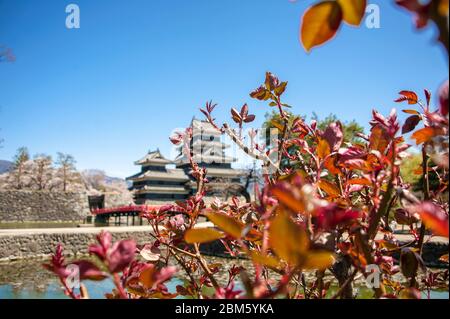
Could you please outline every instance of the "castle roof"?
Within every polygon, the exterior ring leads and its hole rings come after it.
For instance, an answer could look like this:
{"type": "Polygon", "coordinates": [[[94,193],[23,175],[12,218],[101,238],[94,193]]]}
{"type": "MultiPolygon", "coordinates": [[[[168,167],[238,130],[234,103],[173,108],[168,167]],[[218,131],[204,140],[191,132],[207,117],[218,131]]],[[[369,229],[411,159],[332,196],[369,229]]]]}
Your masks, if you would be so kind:
{"type": "Polygon", "coordinates": [[[162,165],[171,164],[172,162],[164,157],[160,152],[161,151],[157,150],[155,151],[151,151],[141,159],[135,162],[136,165],[162,165]]]}
{"type": "Polygon", "coordinates": [[[188,190],[183,186],[161,185],[155,186],[151,185],[147,185],[142,188],[135,190],[135,193],[140,194],[182,194],[186,195],[189,194],[189,190],[188,190]]]}
{"type": "Polygon", "coordinates": [[[157,181],[175,181],[184,182],[189,180],[188,176],[185,173],[182,169],[167,169],[164,171],[155,171],[149,170],[145,172],[142,172],[128,178],[128,180],[135,181],[135,182],[142,181],[152,181],[150,180],[157,181]]]}

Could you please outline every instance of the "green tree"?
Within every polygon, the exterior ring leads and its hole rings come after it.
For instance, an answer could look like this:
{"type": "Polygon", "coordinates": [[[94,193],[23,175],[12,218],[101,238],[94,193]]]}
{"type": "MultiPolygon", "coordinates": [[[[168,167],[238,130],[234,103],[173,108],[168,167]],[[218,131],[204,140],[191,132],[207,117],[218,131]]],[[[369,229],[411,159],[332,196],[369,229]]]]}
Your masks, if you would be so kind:
{"type": "Polygon", "coordinates": [[[413,154],[407,159],[402,162],[401,167],[401,175],[404,182],[412,185],[413,189],[417,188],[418,185],[420,190],[421,186],[419,185],[421,174],[418,174],[417,171],[422,171],[422,158],[421,154],[417,154],[413,154]]]}
{"type": "MultiPolygon", "coordinates": [[[[356,143],[360,141],[360,139],[357,134],[363,134],[365,129],[354,120],[348,122],[341,122],[343,127],[344,138],[344,142],[356,143]]],[[[265,117],[265,121],[263,125],[264,130],[268,133],[271,128],[276,128],[277,124],[275,123],[282,123],[279,113],[275,111],[270,112],[272,113],[266,113],[265,117]]],[[[331,123],[339,121],[339,120],[335,114],[331,114],[324,118],[325,119],[320,119],[318,115],[314,111],[311,119],[317,121],[317,127],[321,130],[325,130],[327,126],[331,123]]],[[[290,112],[286,112],[289,118],[289,125],[291,125],[295,118],[299,117],[306,121],[306,116],[297,115],[297,116],[290,112]]],[[[268,144],[268,139],[270,135],[266,134],[266,144],[268,144]]]]}
{"type": "MultiPolygon", "coordinates": [[[[364,132],[364,128],[360,125],[354,120],[347,122],[348,121],[342,122],[343,128],[344,138],[344,142],[357,143],[360,141],[360,137],[356,134],[361,134],[364,132]]],[[[339,120],[335,114],[330,114],[322,120],[319,117],[314,111],[313,113],[312,119],[317,121],[317,127],[321,130],[325,130],[329,124],[339,121],[339,120]]]]}

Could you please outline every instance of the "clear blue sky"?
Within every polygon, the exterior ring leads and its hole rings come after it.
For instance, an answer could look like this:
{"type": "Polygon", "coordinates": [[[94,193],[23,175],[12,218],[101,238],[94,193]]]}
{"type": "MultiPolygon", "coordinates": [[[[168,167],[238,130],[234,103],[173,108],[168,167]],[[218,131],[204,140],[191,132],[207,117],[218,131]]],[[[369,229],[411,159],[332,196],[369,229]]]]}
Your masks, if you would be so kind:
{"type": "Polygon", "coordinates": [[[257,115],[256,124],[260,125],[269,107],[249,98],[248,93],[263,81],[265,71],[270,70],[289,83],[286,99],[296,113],[310,115],[314,111],[323,117],[332,112],[342,119],[368,123],[372,107],[388,114],[400,89],[420,90],[426,87],[434,92],[448,76],[447,59],[440,47],[434,44],[434,29],[416,34],[409,14],[395,7],[392,1],[372,0],[381,6],[381,29],[355,29],[345,26],[335,40],[307,55],[299,44],[298,31],[301,13],[313,1],[263,0],[129,0],[0,0],[0,44],[12,48],[17,58],[16,63],[0,63],[0,135],[5,141],[0,153],[0,159],[10,159],[18,147],[27,146],[32,153],[45,152],[53,155],[58,151],[70,153],[76,157],[79,169],[100,168],[109,174],[123,177],[136,172],[133,161],[143,156],[148,149],[159,147],[164,154],[169,155],[171,145],[167,137],[174,128],[188,125],[193,115],[201,117],[198,108],[211,98],[218,103],[217,118],[225,119],[231,107],[249,102],[250,110],[257,115]],[[65,28],[65,7],[70,3],[78,4],[81,11],[81,29],[71,30],[65,28]]]}

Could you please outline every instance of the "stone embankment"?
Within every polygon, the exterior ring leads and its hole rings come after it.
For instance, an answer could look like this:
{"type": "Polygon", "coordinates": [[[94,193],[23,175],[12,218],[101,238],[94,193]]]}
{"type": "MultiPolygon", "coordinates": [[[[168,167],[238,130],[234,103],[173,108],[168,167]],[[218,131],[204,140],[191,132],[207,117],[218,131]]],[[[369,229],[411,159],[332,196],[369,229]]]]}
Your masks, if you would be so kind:
{"type": "Polygon", "coordinates": [[[0,191],[0,223],[17,222],[58,222],[81,221],[90,214],[87,197],[86,193],[70,193],[42,191],[0,191]]]}
{"type": "MultiPolygon", "coordinates": [[[[89,208],[87,192],[68,192],[46,191],[24,190],[0,190],[0,223],[47,223],[70,222],[81,222],[91,215],[89,208]]],[[[113,207],[129,205],[130,203],[126,197],[119,193],[108,192],[104,194],[106,207],[113,207]]]]}
{"type": "Polygon", "coordinates": [[[148,226],[136,226],[132,227],[114,227],[96,228],[92,227],[86,228],[70,228],[48,229],[28,229],[0,230],[0,262],[5,262],[15,260],[21,260],[33,258],[44,258],[52,254],[59,243],[63,243],[65,253],[69,256],[79,256],[88,254],[88,245],[96,242],[96,235],[100,233],[102,229],[108,230],[112,235],[114,241],[129,238],[133,239],[139,244],[149,242],[151,238],[149,234],[152,229],[148,226]]]}
{"type": "MultiPolygon", "coordinates": [[[[83,228],[35,229],[0,229],[0,262],[6,262],[16,260],[22,260],[36,258],[45,258],[54,252],[58,243],[63,243],[65,253],[69,256],[79,256],[87,254],[89,244],[96,242],[96,235],[103,230],[107,230],[112,234],[114,241],[122,239],[134,239],[139,245],[153,241],[150,233],[153,229],[149,226],[127,226],[123,227],[106,227],[102,228],[90,227],[83,228]]],[[[430,238],[426,237],[423,253],[424,260],[427,265],[431,267],[446,267],[449,265],[439,261],[439,258],[448,252],[448,239],[443,237],[434,237],[430,238]]],[[[205,254],[219,256],[227,256],[221,243],[217,241],[206,245],[201,245],[202,250],[205,254]]],[[[399,242],[404,243],[412,242],[412,236],[408,235],[396,235],[399,242]]],[[[202,223],[197,227],[212,227],[211,222],[202,223]]],[[[398,259],[398,253],[393,256],[398,259]]]]}

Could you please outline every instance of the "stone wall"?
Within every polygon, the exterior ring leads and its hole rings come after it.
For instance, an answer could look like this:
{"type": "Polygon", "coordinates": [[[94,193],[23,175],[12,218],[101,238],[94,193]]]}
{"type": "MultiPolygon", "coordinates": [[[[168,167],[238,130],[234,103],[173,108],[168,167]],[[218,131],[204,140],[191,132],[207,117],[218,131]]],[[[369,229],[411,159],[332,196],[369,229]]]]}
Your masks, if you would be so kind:
{"type": "MultiPolygon", "coordinates": [[[[86,192],[72,193],[41,191],[32,191],[28,190],[24,191],[11,190],[5,191],[0,189],[0,223],[15,222],[78,222],[83,221],[86,217],[91,215],[89,210],[88,195],[86,192]]],[[[105,203],[106,207],[114,207],[131,204],[127,197],[119,193],[105,193],[105,203]]]]}
{"type": "Polygon", "coordinates": [[[86,193],[70,193],[39,191],[0,191],[0,222],[44,222],[81,221],[90,214],[87,197],[86,193]]]}
{"type": "MultiPolygon", "coordinates": [[[[88,245],[96,242],[96,235],[100,233],[100,229],[89,229],[89,231],[80,228],[78,232],[60,229],[60,231],[53,231],[48,233],[44,231],[40,232],[24,233],[11,234],[7,235],[0,235],[0,262],[38,258],[43,258],[53,254],[59,242],[63,244],[65,254],[69,256],[80,256],[88,254],[88,245]]],[[[122,239],[131,238],[135,240],[138,244],[142,244],[151,241],[149,230],[144,231],[136,231],[112,232],[114,241],[122,239]]]]}
{"type": "MultiPolygon", "coordinates": [[[[0,263],[18,260],[24,260],[48,257],[52,254],[59,243],[63,244],[65,254],[69,256],[80,256],[88,254],[88,245],[96,242],[96,235],[101,232],[101,228],[88,227],[84,228],[51,229],[43,230],[10,230],[7,232],[0,233],[0,263]]],[[[139,244],[149,243],[153,240],[150,235],[151,227],[147,226],[138,226],[136,227],[111,227],[106,229],[113,235],[113,241],[124,239],[133,239],[139,244]]],[[[425,263],[428,267],[447,268],[449,265],[439,260],[440,257],[448,252],[448,242],[428,242],[424,244],[423,252],[423,256],[425,263]]],[[[220,241],[216,241],[211,243],[201,245],[201,252],[207,255],[229,257],[220,241]]],[[[394,253],[394,258],[398,261],[400,256],[394,253]]]]}

